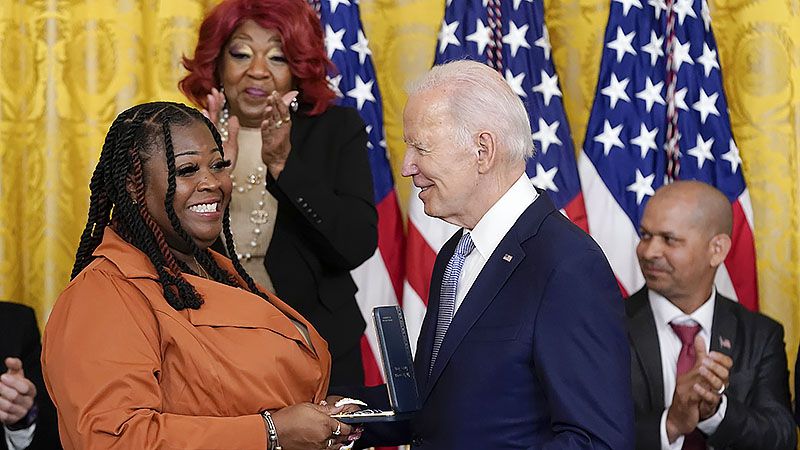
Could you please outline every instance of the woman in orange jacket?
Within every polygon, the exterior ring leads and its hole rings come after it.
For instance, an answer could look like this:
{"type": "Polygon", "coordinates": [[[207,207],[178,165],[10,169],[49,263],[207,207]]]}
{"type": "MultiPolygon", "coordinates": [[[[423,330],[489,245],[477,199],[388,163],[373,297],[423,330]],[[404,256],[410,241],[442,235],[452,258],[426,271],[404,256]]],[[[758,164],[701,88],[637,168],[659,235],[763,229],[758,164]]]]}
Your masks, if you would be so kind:
{"type": "Polygon", "coordinates": [[[89,218],[78,249],[72,279],[56,303],[45,330],[43,358],[45,381],[58,410],[61,438],[65,449],[310,449],[337,448],[358,436],[349,426],[329,417],[339,409],[324,405],[330,370],[328,346],[313,327],[289,306],[257,285],[239,264],[207,248],[223,233],[230,254],[234,254],[228,217],[231,183],[220,137],[214,126],[197,111],[181,104],[161,102],[138,105],[120,114],[109,129],[91,184],[89,218]]]}

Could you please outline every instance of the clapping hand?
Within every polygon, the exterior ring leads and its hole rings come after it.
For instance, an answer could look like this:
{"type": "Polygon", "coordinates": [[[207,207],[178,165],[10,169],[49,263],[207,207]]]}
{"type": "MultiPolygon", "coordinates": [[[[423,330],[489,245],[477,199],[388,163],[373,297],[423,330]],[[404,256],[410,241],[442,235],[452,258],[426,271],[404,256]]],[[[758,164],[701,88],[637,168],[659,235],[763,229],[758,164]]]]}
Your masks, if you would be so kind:
{"type": "Polygon", "coordinates": [[[24,418],[32,408],[37,391],[35,385],[25,377],[22,362],[19,358],[5,358],[5,364],[8,370],[0,376],[0,422],[7,426],[15,424],[24,418]]]}
{"type": "Polygon", "coordinates": [[[232,172],[237,160],[238,154],[238,134],[240,127],[239,121],[237,117],[232,115],[227,118],[227,138],[224,134],[225,130],[220,129],[221,124],[220,119],[223,113],[222,110],[226,101],[224,94],[213,87],[211,93],[206,96],[207,109],[201,111],[204,116],[217,126],[218,130],[223,136],[223,148],[225,158],[230,160],[232,163],[229,169],[232,172]]]}
{"type": "Polygon", "coordinates": [[[691,370],[677,377],[673,400],[668,410],[666,423],[667,433],[670,443],[674,442],[679,436],[692,432],[697,426],[699,422],[710,417],[716,412],[721,400],[721,396],[729,381],[729,371],[733,363],[731,358],[719,352],[706,353],[704,339],[698,335],[694,340],[695,364],[691,370]]]}
{"type": "Polygon", "coordinates": [[[277,179],[284,168],[291,149],[290,137],[291,125],[291,116],[289,110],[289,105],[298,94],[298,91],[290,91],[282,96],[274,91],[268,98],[264,114],[264,119],[261,124],[262,146],[261,154],[262,160],[267,167],[273,177],[277,179]]]}
{"type": "Polygon", "coordinates": [[[720,404],[722,395],[729,383],[729,375],[733,362],[730,357],[719,352],[713,351],[706,354],[704,345],[697,353],[697,361],[699,362],[698,371],[701,377],[701,381],[693,386],[694,391],[700,396],[699,411],[699,417],[700,421],[705,420],[715,414],[720,404]]]}

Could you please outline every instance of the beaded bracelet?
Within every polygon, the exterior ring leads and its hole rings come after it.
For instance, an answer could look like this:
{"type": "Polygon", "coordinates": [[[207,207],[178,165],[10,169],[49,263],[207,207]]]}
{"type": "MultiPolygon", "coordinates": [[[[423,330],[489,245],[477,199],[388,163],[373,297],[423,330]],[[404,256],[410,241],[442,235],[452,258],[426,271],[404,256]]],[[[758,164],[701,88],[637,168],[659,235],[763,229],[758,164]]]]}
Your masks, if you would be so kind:
{"type": "Polygon", "coordinates": [[[268,434],[268,450],[283,450],[279,443],[278,438],[277,431],[273,420],[269,411],[265,410],[261,412],[261,414],[266,423],[268,434]]]}

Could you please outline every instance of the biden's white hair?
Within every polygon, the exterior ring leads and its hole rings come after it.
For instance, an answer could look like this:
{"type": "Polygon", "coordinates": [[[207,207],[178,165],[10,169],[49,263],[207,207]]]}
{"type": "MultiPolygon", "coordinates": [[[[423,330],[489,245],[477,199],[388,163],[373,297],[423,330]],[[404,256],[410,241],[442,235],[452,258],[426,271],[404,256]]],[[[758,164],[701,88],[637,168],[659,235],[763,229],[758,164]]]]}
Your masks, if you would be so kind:
{"type": "Polygon", "coordinates": [[[408,92],[410,96],[423,92],[447,89],[447,103],[454,125],[454,138],[466,147],[475,145],[478,132],[482,130],[493,131],[499,148],[506,150],[510,161],[526,160],[534,155],[531,127],[525,105],[497,71],[484,64],[470,60],[457,60],[436,66],[409,87],[408,92]]]}

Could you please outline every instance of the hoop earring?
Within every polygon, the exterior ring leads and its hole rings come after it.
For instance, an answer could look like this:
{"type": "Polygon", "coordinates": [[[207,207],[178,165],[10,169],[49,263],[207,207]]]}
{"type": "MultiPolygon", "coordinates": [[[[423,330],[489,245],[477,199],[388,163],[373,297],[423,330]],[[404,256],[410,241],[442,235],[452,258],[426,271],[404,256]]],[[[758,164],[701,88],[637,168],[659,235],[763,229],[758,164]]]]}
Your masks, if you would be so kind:
{"type": "Polygon", "coordinates": [[[224,94],[224,87],[220,87],[219,91],[225,99],[225,103],[224,103],[218,119],[217,127],[221,137],[221,142],[227,142],[229,138],[228,124],[230,115],[227,100],[224,94]]]}

